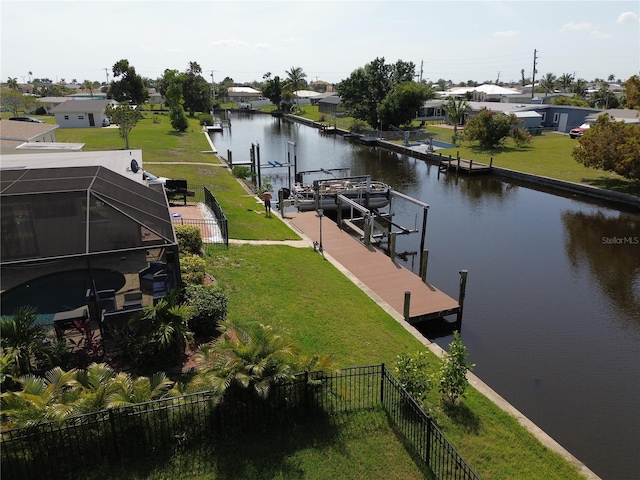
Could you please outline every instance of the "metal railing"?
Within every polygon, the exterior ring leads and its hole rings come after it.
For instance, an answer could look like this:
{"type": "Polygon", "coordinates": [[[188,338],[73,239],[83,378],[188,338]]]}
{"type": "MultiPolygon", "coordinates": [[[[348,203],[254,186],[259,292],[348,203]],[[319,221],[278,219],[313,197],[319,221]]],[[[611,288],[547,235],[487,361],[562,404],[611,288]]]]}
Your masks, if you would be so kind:
{"type": "Polygon", "coordinates": [[[217,219],[220,230],[225,246],[228,247],[229,243],[228,222],[226,217],[219,203],[212,192],[206,187],[203,187],[204,199],[205,204],[211,209],[217,219]]]}
{"type": "Polygon", "coordinates": [[[98,459],[123,465],[141,456],[168,454],[176,449],[205,444],[230,432],[256,427],[277,428],[285,422],[301,423],[307,418],[382,408],[397,432],[403,436],[436,479],[479,480],[478,475],[471,469],[430,418],[411,397],[387,368],[385,364],[344,369],[334,373],[310,372],[299,374],[290,382],[274,385],[267,400],[256,397],[251,389],[229,389],[223,399],[209,391],[107,410],[71,418],[61,423],[43,423],[27,428],[4,431],[1,435],[1,469],[6,478],[41,479],[68,476],[92,464],[98,459]]]}
{"type": "Polygon", "coordinates": [[[212,212],[215,218],[196,218],[172,217],[172,221],[174,225],[192,225],[199,228],[202,235],[203,243],[210,246],[228,248],[229,242],[228,225],[228,221],[219,203],[212,192],[207,186],[199,185],[189,185],[189,189],[194,192],[193,201],[197,203],[204,203],[212,212]]]}

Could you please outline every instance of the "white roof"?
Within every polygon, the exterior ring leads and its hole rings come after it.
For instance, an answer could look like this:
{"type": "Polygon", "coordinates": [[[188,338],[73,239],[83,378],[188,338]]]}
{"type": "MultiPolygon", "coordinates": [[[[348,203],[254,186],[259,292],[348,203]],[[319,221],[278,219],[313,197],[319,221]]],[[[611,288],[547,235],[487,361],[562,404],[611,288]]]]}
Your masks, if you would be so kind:
{"type": "Polygon", "coordinates": [[[542,117],[542,115],[534,111],[517,111],[512,113],[518,118],[535,118],[542,117]]]}
{"type": "Polygon", "coordinates": [[[31,168],[51,168],[85,166],[103,166],[115,172],[140,183],[146,185],[146,181],[142,177],[143,164],[142,159],[142,150],[116,150],[110,151],[75,152],[65,151],[53,153],[27,153],[2,155],[2,169],[31,168]],[[140,169],[135,174],[131,169],[131,162],[134,158],[140,169]]]}
{"type": "Polygon", "coordinates": [[[311,90],[299,90],[294,92],[295,95],[300,98],[307,98],[321,96],[322,94],[318,92],[311,90]]]}
{"type": "Polygon", "coordinates": [[[261,92],[251,87],[247,87],[245,86],[243,87],[229,87],[228,90],[229,93],[254,94],[260,94],[261,92]]]}
{"type": "Polygon", "coordinates": [[[476,92],[483,93],[489,95],[511,95],[522,94],[518,89],[507,88],[492,84],[485,84],[475,87],[454,87],[450,89],[446,92],[450,94],[459,95],[464,94],[468,92],[476,92]]]}

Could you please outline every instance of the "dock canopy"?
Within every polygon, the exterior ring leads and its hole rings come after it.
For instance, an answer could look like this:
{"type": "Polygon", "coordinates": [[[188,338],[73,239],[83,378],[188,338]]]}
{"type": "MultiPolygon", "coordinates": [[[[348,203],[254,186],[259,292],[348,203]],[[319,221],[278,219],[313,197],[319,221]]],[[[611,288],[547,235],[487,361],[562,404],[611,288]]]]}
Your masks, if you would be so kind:
{"type": "Polygon", "coordinates": [[[139,183],[101,166],[82,166],[58,168],[19,168],[2,170],[1,181],[1,243],[0,262],[2,265],[136,250],[143,250],[154,247],[173,246],[177,245],[166,198],[164,192],[139,183]]]}

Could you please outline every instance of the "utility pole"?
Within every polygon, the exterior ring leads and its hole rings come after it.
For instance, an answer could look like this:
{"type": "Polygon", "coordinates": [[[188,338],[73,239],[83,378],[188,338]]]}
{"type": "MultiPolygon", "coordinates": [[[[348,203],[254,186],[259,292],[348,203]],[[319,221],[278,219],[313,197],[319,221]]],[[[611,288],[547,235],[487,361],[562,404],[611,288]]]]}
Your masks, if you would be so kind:
{"type": "Polygon", "coordinates": [[[419,83],[422,83],[423,75],[423,66],[424,62],[425,61],[421,60],[420,70],[419,79],[419,83]]]}
{"type": "Polygon", "coordinates": [[[535,76],[537,72],[536,67],[537,55],[537,51],[535,48],[534,51],[533,64],[532,83],[531,98],[532,100],[534,96],[535,84],[535,76]]]}
{"type": "Polygon", "coordinates": [[[500,80],[500,76],[501,72],[499,70],[498,73],[496,83],[496,85],[498,85],[500,80]]]}
{"type": "Polygon", "coordinates": [[[106,76],[106,83],[108,86],[109,82],[109,77],[108,68],[104,68],[106,76]]]}

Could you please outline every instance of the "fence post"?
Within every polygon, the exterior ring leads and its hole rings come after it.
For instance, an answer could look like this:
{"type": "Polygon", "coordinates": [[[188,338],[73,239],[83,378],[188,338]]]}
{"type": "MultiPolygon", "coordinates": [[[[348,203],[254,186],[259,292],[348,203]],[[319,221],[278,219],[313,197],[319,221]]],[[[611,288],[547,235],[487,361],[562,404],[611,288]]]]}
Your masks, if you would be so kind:
{"type": "Polygon", "coordinates": [[[430,416],[428,416],[427,427],[426,425],[427,431],[425,459],[426,464],[430,471],[433,472],[431,457],[432,443],[432,420],[430,416]]]}
{"type": "Polygon", "coordinates": [[[115,458],[119,458],[120,457],[118,445],[118,441],[116,433],[116,428],[114,416],[114,409],[109,409],[108,411],[110,427],[111,427],[111,432],[112,436],[113,446],[115,454],[115,458]]]}
{"type": "Polygon", "coordinates": [[[385,363],[381,363],[381,375],[380,396],[380,401],[383,407],[384,407],[384,385],[385,381],[386,369],[385,363]]]}
{"type": "Polygon", "coordinates": [[[303,402],[304,416],[307,417],[309,416],[309,390],[308,386],[309,380],[309,371],[305,369],[304,376],[304,387],[303,391],[304,395],[303,402]]]}

